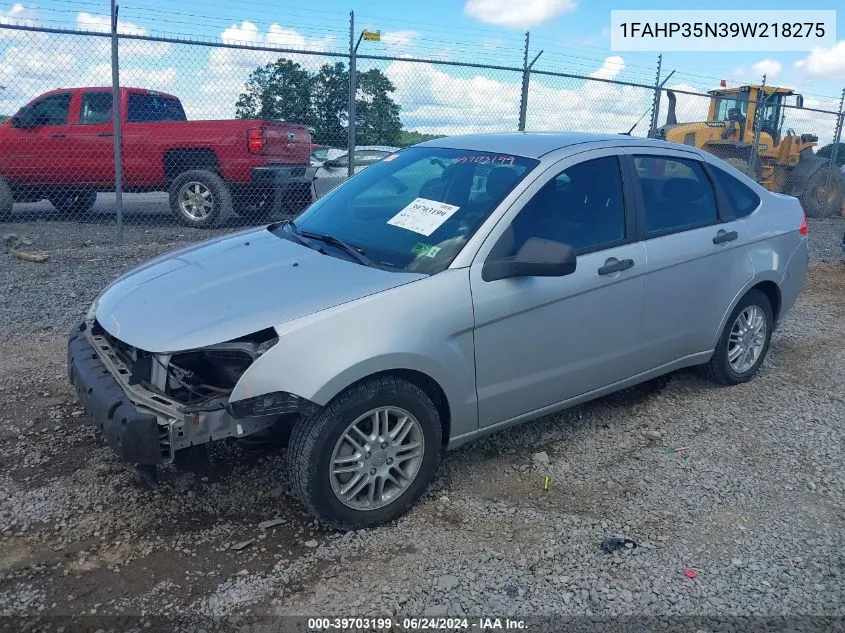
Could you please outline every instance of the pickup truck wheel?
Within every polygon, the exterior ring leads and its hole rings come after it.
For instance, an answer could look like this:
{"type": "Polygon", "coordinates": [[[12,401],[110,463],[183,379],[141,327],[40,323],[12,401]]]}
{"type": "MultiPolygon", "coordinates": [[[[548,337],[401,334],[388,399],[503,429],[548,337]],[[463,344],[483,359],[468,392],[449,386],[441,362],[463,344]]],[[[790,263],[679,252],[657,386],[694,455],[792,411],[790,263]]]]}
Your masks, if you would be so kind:
{"type": "Polygon", "coordinates": [[[295,494],[312,514],[333,527],[351,530],[379,525],[401,516],[422,495],[433,476],[440,459],[442,440],[441,424],[436,407],[420,388],[402,379],[386,376],[369,380],[349,388],[312,417],[299,420],[293,430],[288,451],[288,473],[295,494]]]}
{"type": "Polygon", "coordinates": [[[81,191],[62,191],[51,195],[48,199],[54,208],[64,215],[77,216],[87,213],[96,204],[97,195],[96,191],[86,190],[81,191]]]}
{"type": "Polygon", "coordinates": [[[183,173],[176,177],[171,186],[169,193],[171,210],[178,220],[188,226],[199,228],[212,228],[220,225],[232,212],[232,197],[228,187],[221,177],[215,173],[207,170],[192,170],[183,173]]]}
{"type": "Polygon", "coordinates": [[[14,199],[13,193],[9,185],[4,179],[0,178],[0,221],[9,221],[11,218],[14,199]]]}

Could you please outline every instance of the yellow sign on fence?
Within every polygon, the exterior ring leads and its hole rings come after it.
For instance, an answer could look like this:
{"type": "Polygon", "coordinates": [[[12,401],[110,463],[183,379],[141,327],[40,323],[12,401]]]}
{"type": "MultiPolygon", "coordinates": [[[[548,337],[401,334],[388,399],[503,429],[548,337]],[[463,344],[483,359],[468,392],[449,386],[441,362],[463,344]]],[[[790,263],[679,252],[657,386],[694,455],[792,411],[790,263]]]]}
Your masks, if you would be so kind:
{"type": "Polygon", "coordinates": [[[363,32],[363,39],[367,41],[380,41],[380,30],[376,31],[371,31],[364,29],[363,32]]]}

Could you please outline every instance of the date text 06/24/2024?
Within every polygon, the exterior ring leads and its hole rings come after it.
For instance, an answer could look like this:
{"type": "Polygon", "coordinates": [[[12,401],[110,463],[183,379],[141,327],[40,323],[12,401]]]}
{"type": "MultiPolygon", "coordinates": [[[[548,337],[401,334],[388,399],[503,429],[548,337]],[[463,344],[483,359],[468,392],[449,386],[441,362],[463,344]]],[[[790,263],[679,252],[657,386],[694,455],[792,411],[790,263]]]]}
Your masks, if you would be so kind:
{"type": "Polygon", "coordinates": [[[384,618],[348,617],[350,618],[309,618],[307,624],[308,630],[312,631],[379,630],[387,631],[400,624],[404,630],[411,631],[442,630],[462,630],[485,631],[508,630],[526,630],[526,620],[504,617],[457,618],[441,617],[423,617],[398,619],[384,618]]]}

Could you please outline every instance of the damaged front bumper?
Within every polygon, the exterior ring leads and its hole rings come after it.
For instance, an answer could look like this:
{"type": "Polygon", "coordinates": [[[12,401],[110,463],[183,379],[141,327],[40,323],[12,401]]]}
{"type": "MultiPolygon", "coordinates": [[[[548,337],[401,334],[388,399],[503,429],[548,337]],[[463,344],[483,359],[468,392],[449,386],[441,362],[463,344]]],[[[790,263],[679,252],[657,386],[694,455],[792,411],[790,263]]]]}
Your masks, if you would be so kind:
{"type": "Polygon", "coordinates": [[[320,407],[309,401],[286,393],[283,406],[264,410],[252,408],[246,411],[241,403],[230,404],[226,396],[207,401],[200,405],[186,405],[170,397],[139,384],[131,384],[131,370],[121,358],[107,337],[93,329],[90,323],[82,323],[72,331],[68,343],[68,377],[85,411],[113,449],[125,461],[146,466],[172,462],[177,451],[216,440],[245,437],[273,427],[282,414],[309,414],[320,407]]]}

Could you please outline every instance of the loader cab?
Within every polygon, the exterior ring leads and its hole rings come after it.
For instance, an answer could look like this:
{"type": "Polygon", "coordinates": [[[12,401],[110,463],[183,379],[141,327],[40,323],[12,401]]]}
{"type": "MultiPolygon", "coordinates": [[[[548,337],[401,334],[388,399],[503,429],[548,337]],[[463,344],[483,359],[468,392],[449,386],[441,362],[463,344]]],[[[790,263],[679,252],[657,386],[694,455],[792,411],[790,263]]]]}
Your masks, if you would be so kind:
{"type": "Polygon", "coordinates": [[[803,96],[789,89],[779,88],[765,88],[761,86],[747,85],[736,88],[710,91],[711,101],[708,120],[712,122],[736,122],[741,129],[743,140],[749,140],[758,127],[760,132],[769,135],[776,146],[780,143],[788,96],[796,96],[795,106],[799,108],[803,107],[803,96]]]}

